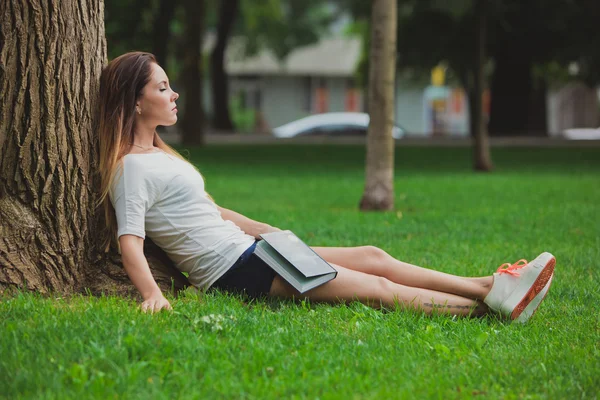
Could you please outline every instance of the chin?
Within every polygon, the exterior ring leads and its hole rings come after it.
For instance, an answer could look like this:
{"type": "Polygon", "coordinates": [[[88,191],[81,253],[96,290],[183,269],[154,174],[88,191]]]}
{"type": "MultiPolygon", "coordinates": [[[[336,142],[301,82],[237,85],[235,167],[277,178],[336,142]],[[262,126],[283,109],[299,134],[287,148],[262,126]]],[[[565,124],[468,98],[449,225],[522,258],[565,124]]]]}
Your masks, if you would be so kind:
{"type": "Polygon", "coordinates": [[[162,125],[165,126],[170,126],[175,125],[177,121],[177,117],[174,118],[176,119],[173,119],[168,122],[162,125]]]}

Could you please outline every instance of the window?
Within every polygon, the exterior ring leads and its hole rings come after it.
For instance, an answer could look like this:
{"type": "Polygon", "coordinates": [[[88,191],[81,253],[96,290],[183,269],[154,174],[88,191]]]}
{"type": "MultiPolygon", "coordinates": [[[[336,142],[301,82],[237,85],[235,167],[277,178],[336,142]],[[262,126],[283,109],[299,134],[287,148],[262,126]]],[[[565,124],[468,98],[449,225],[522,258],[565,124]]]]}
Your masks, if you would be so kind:
{"type": "Polygon", "coordinates": [[[314,108],[315,113],[325,113],[328,111],[329,101],[329,95],[325,78],[317,78],[317,87],[315,91],[315,110],[314,108]]]}
{"type": "Polygon", "coordinates": [[[345,102],[345,111],[350,112],[359,112],[360,110],[359,102],[360,100],[359,90],[356,86],[355,80],[352,78],[346,79],[345,102]]]}

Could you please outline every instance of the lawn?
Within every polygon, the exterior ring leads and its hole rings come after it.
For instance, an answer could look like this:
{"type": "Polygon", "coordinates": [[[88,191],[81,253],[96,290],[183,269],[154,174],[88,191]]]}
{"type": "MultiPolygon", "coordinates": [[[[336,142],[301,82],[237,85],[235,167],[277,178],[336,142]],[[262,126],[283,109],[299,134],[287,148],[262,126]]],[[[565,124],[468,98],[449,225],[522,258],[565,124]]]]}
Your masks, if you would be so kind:
{"type": "Polygon", "coordinates": [[[357,303],[340,306],[267,300],[251,302],[233,295],[187,293],[171,299],[174,313],[142,314],[133,300],[111,297],[17,295],[0,300],[0,397],[42,399],[192,399],[199,398],[268,399],[503,398],[594,399],[600,396],[600,149],[493,149],[494,173],[472,173],[469,148],[397,148],[395,189],[396,209],[389,213],[361,213],[357,209],[364,185],[364,147],[358,146],[214,146],[187,153],[206,178],[208,192],[223,206],[295,233],[312,245],[333,246],[377,245],[401,260],[451,273],[475,276],[491,274],[501,263],[533,258],[543,251],[551,251],[557,259],[554,283],[544,303],[528,325],[512,325],[492,317],[476,320],[447,318],[397,310],[376,311],[357,303]]]}

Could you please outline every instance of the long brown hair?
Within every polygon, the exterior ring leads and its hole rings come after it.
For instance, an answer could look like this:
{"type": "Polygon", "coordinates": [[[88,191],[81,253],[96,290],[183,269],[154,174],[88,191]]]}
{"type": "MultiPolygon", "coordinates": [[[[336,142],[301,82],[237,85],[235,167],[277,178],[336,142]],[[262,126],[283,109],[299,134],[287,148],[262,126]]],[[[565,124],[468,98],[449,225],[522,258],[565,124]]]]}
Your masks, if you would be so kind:
{"type": "MultiPolygon", "coordinates": [[[[105,252],[109,249],[111,242],[116,239],[117,223],[114,209],[109,198],[109,193],[112,180],[119,164],[124,156],[130,152],[134,138],[136,102],[141,95],[142,90],[150,80],[152,69],[152,63],[157,63],[155,56],[145,52],[131,52],[122,55],[109,62],[102,72],[100,77],[99,106],[99,145],[100,153],[99,169],[101,180],[101,194],[98,204],[103,206],[106,224],[110,235],[106,239],[103,245],[105,252]]],[[[184,160],[182,156],[169,146],[155,132],[153,145],[170,154],[184,160]]]]}

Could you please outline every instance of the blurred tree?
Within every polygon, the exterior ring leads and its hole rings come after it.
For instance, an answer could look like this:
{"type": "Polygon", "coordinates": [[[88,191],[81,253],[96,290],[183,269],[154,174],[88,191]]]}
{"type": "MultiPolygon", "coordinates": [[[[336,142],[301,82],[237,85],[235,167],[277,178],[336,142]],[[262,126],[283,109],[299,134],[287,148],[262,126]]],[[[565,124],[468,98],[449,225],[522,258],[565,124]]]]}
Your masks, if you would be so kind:
{"type": "Polygon", "coordinates": [[[524,2],[516,0],[498,2],[498,15],[494,20],[494,39],[490,44],[490,51],[494,59],[494,70],[491,87],[492,91],[492,99],[489,129],[492,134],[514,135],[521,134],[546,134],[546,94],[548,65],[558,65],[565,69],[573,62],[577,62],[581,67],[580,73],[572,75],[572,79],[580,79],[591,85],[597,85],[600,74],[594,70],[594,65],[599,65],[600,51],[594,39],[600,39],[596,25],[600,17],[600,2],[593,0],[531,0],[524,2]]]}
{"type": "MultiPolygon", "coordinates": [[[[600,82],[600,48],[594,44],[600,35],[596,25],[600,17],[600,2],[593,0],[489,0],[487,4],[487,38],[486,51],[491,69],[485,68],[490,79],[492,106],[489,126],[490,134],[510,135],[537,134],[546,133],[546,89],[548,77],[552,73],[555,77],[557,68],[563,68],[565,77],[567,66],[575,60],[580,67],[578,73],[570,78],[583,80],[592,86],[600,82]]],[[[477,58],[476,47],[468,45],[476,36],[475,0],[460,0],[449,2],[442,0],[398,0],[399,6],[398,40],[399,66],[401,70],[417,77],[428,74],[432,67],[442,62],[446,63],[472,98],[475,79],[474,66],[477,58]]],[[[357,0],[337,0],[353,11],[356,20],[366,15],[364,2],[357,0]]],[[[366,76],[367,66],[362,64],[361,73],[366,76]]],[[[471,120],[471,132],[475,131],[473,127],[475,122],[471,120]]],[[[469,105],[473,116],[473,105],[471,101],[469,105]]]]}
{"type": "Polygon", "coordinates": [[[179,3],[179,0],[159,0],[159,6],[154,18],[153,29],[153,45],[152,43],[153,52],[156,57],[159,64],[167,71],[168,69],[168,53],[170,41],[172,34],[171,24],[175,15],[175,11],[179,3]]]}
{"type": "MultiPolygon", "coordinates": [[[[265,47],[271,49],[280,59],[284,57],[294,48],[316,42],[334,18],[330,7],[318,0],[268,0],[260,3],[250,0],[223,0],[207,2],[204,7],[202,24],[205,30],[216,29],[216,43],[210,57],[210,78],[213,107],[213,126],[223,132],[232,131],[233,128],[229,111],[229,93],[224,65],[225,52],[231,36],[242,37],[246,55],[253,55],[265,47]]],[[[153,52],[172,79],[181,82],[179,61],[187,58],[190,51],[191,39],[188,34],[189,11],[195,4],[182,0],[106,0],[106,27],[109,58],[113,58],[127,51],[138,50],[153,52]],[[170,56],[174,56],[173,65],[169,62],[170,56]]],[[[188,98],[182,93],[183,103],[188,98]]]]}
{"type": "Polygon", "coordinates": [[[204,114],[202,90],[203,84],[203,71],[202,48],[204,29],[204,13],[205,7],[204,0],[184,0],[185,12],[185,34],[182,77],[184,84],[184,109],[182,125],[182,141],[184,145],[204,145],[204,114]]]}
{"type": "Polygon", "coordinates": [[[224,132],[233,132],[234,128],[232,122],[229,111],[229,98],[228,81],[224,65],[224,60],[225,52],[232,30],[233,24],[237,16],[239,7],[239,0],[221,0],[219,4],[219,14],[217,26],[217,33],[216,42],[211,55],[211,81],[213,104],[213,126],[216,130],[224,132]]]}
{"type": "Polygon", "coordinates": [[[152,41],[154,28],[152,24],[154,11],[153,8],[153,1],[143,0],[105,0],[105,24],[108,58],[112,59],[124,53],[135,50],[153,52],[153,43],[152,41]]]}
{"type": "MultiPolygon", "coordinates": [[[[551,64],[566,67],[569,62],[579,60],[582,65],[594,65],[594,60],[600,60],[599,51],[591,39],[598,37],[598,33],[593,27],[599,16],[600,2],[587,0],[489,0],[487,5],[488,35],[486,51],[493,63],[493,71],[491,75],[491,112],[489,124],[490,134],[509,135],[546,134],[546,77],[543,66],[551,64]]],[[[427,70],[441,61],[446,61],[470,94],[474,82],[473,67],[476,57],[475,46],[466,46],[476,34],[475,0],[457,1],[450,3],[439,0],[400,0],[398,47],[400,67],[427,70]]],[[[592,73],[581,77],[593,83],[592,73]]]]}
{"type": "Polygon", "coordinates": [[[474,169],[480,171],[490,171],[492,168],[492,163],[487,128],[487,124],[484,118],[483,105],[483,96],[485,85],[485,75],[484,68],[486,61],[486,44],[487,30],[488,8],[488,0],[475,0],[474,10],[476,22],[476,36],[473,44],[475,48],[476,58],[472,68],[473,72],[473,85],[472,90],[469,90],[469,99],[471,114],[471,133],[473,137],[473,155],[474,169]]]}
{"type": "Polygon", "coordinates": [[[129,51],[139,50],[153,53],[162,67],[169,73],[170,72],[169,59],[171,44],[171,40],[173,36],[173,25],[177,24],[176,17],[176,11],[179,7],[183,7],[180,0],[105,0],[105,20],[108,54],[110,59],[129,51]]]}
{"type": "MultiPolygon", "coordinates": [[[[115,248],[107,255],[101,247],[102,238],[106,235],[102,218],[96,207],[99,187],[98,176],[97,98],[101,71],[106,61],[106,45],[104,29],[104,10],[101,2],[94,0],[65,0],[50,2],[15,0],[0,0],[0,29],[0,155],[0,292],[12,288],[58,293],[84,292],[87,288],[94,293],[136,293],[121,264],[115,248]]],[[[164,263],[164,252],[146,252],[152,273],[163,290],[183,287],[188,280],[172,266],[172,262],[164,263]]]]}
{"type": "Polygon", "coordinates": [[[327,35],[329,27],[336,16],[336,10],[326,3],[319,0],[267,0],[263,2],[256,2],[252,0],[241,0],[241,6],[242,20],[236,33],[244,37],[245,41],[245,50],[247,55],[252,55],[264,48],[271,50],[280,60],[285,58],[293,49],[315,43],[323,36],[327,35]]]}
{"type": "Polygon", "coordinates": [[[469,111],[469,130],[473,140],[473,166],[475,170],[488,171],[492,169],[492,165],[487,128],[483,106],[483,93],[486,88],[486,72],[489,29],[489,18],[495,13],[494,0],[460,0],[450,3],[433,0],[426,0],[419,2],[408,0],[402,0],[402,5],[399,20],[398,50],[399,54],[399,67],[406,70],[428,71],[441,63],[448,64],[450,80],[457,80],[466,91],[469,111]]]}
{"type": "Polygon", "coordinates": [[[495,18],[490,21],[493,34],[489,50],[495,63],[490,86],[492,99],[488,129],[492,135],[506,136],[511,135],[546,135],[546,85],[543,76],[534,76],[534,65],[551,57],[559,38],[553,37],[556,26],[553,20],[558,14],[547,9],[559,6],[564,0],[553,0],[554,5],[548,5],[546,1],[531,0],[525,1],[511,0],[497,3],[495,18]]]}
{"type": "MultiPolygon", "coordinates": [[[[432,68],[442,63],[447,63],[468,94],[470,115],[470,130],[474,138],[473,158],[475,170],[490,170],[492,166],[486,127],[483,117],[482,94],[485,87],[484,68],[486,59],[485,50],[486,21],[489,11],[484,3],[478,3],[477,17],[474,0],[456,0],[451,3],[433,0],[399,0],[397,36],[398,67],[413,76],[428,77],[432,68]]],[[[365,14],[369,12],[364,2],[357,0],[339,0],[341,4],[352,12],[354,19],[359,22],[354,28],[357,32],[365,32],[364,26],[365,14]]],[[[369,73],[369,63],[366,58],[360,62],[358,74],[363,76],[369,73]]],[[[368,49],[370,39],[363,36],[363,41],[368,49]]]]}
{"type": "Polygon", "coordinates": [[[372,6],[369,84],[368,89],[370,122],[367,135],[366,178],[365,189],[360,204],[360,210],[391,210],[394,206],[394,191],[393,187],[394,167],[394,140],[392,136],[392,129],[394,118],[394,106],[396,59],[396,39],[397,9],[396,0],[372,0],[372,6]]]}
{"type": "Polygon", "coordinates": [[[580,79],[586,83],[589,87],[597,87],[600,83],[600,45],[600,29],[598,29],[598,21],[600,21],[600,2],[596,0],[578,0],[580,11],[575,13],[570,13],[570,18],[562,23],[569,27],[575,26],[578,28],[570,31],[571,35],[569,40],[560,47],[560,52],[556,58],[559,63],[563,65],[569,65],[573,62],[576,62],[578,71],[573,74],[574,78],[580,79]]]}
{"type": "Polygon", "coordinates": [[[231,131],[233,127],[229,111],[229,94],[224,63],[224,56],[231,37],[235,36],[243,40],[244,51],[246,56],[250,56],[266,48],[274,52],[279,59],[285,58],[292,49],[317,42],[320,36],[324,34],[334,17],[331,8],[320,0],[268,0],[260,2],[249,0],[221,0],[220,2],[216,44],[211,55],[211,80],[214,118],[213,126],[223,132],[231,131]],[[239,23],[234,23],[239,17],[239,23]]]}

